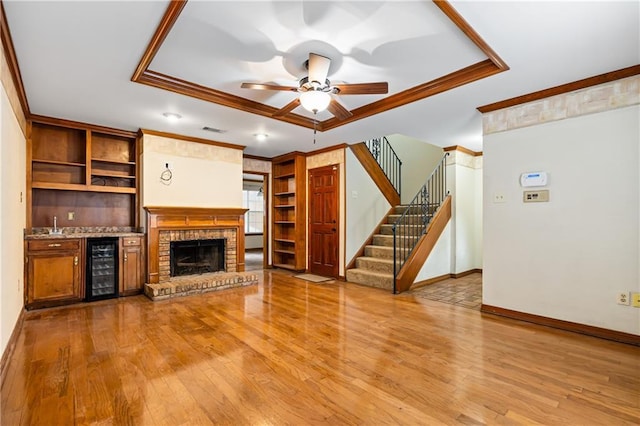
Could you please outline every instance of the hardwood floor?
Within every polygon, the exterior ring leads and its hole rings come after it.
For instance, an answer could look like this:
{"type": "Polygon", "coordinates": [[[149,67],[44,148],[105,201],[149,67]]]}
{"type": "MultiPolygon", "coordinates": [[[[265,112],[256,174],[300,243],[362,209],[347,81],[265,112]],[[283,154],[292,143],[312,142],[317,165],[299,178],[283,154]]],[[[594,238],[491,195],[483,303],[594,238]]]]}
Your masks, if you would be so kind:
{"type": "Polygon", "coordinates": [[[159,302],[137,296],[53,309],[28,312],[1,393],[1,425],[143,424],[156,425],[219,424],[376,424],[589,424],[616,425],[640,423],[640,348],[481,314],[473,310],[408,295],[394,295],[382,290],[341,282],[315,284],[275,271],[265,271],[261,285],[159,302]]]}

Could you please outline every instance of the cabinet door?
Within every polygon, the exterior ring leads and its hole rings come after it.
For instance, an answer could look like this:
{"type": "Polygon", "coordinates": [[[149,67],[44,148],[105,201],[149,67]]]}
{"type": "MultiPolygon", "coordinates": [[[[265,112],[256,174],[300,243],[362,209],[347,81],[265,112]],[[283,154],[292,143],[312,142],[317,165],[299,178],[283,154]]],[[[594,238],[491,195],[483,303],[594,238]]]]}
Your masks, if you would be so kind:
{"type": "Polygon", "coordinates": [[[27,305],[35,305],[49,306],[68,301],[77,301],[82,300],[80,251],[61,251],[54,253],[36,253],[28,255],[28,274],[27,305]]]}
{"type": "Polygon", "coordinates": [[[122,265],[121,269],[122,271],[120,289],[120,294],[123,295],[138,294],[142,289],[142,254],[140,246],[123,246],[122,265]]]}

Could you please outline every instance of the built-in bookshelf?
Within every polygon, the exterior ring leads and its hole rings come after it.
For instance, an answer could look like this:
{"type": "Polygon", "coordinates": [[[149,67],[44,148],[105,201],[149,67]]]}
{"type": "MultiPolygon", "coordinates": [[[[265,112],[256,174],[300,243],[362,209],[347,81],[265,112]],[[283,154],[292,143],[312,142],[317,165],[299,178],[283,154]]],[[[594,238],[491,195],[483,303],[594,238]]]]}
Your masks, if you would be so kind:
{"type": "Polygon", "coordinates": [[[273,230],[272,258],[274,267],[284,268],[299,271],[306,270],[306,216],[305,211],[306,195],[306,156],[301,153],[292,153],[272,159],[273,187],[273,212],[272,216],[273,230]]]}

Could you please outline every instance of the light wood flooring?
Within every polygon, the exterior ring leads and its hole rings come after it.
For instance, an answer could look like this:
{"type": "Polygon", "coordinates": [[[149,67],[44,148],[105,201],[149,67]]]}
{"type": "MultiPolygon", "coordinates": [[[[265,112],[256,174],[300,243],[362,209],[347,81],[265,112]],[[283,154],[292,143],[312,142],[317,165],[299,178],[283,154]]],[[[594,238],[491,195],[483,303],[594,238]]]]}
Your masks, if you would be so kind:
{"type": "Polygon", "coordinates": [[[485,315],[476,311],[405,294],[395,296],[385,291],[337,281],[315,284],[267,269],[260,285],[158,302],[138,296],[27,313],[0,395],[2,426],[22,425],[124,424],[139,425],[274,425],[353,424],[384,425],[459,424],[636,425],[640,422],[640,348],[576,334],[485,315]]]}

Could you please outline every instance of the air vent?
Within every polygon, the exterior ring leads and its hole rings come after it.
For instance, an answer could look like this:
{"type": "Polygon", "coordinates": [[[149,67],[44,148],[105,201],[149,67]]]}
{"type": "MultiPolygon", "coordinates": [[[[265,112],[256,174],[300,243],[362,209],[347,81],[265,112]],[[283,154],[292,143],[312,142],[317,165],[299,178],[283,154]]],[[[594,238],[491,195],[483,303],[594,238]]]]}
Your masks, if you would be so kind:
{"type": "Polygon", "coordinates": [[[201,129],[203,130],[216,133],[225,133],[228,131],[220,129],[207,126],[205,126],[201,129]]]}

